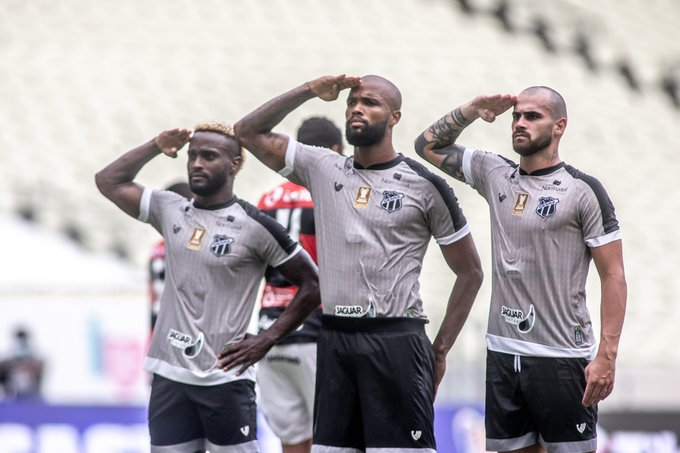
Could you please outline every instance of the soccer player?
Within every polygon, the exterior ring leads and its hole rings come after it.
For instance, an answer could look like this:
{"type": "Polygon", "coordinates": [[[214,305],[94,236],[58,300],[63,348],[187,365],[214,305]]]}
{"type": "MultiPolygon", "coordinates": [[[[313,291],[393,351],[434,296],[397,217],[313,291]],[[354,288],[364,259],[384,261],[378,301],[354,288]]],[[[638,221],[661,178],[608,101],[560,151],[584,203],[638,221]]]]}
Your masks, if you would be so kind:
{"type": "Polygon", "coordinates": [[[242,147],[229,126],[218,124],[202,124],[193,130],[175,129],[163,132],[148,142],[128,152],[96,174],[96,182],[100,191],[126,213],[152,225],[166,240],[166,282],[159,313],[144,367],[154,374],[149,405],[149,424],[152,453],[209,451],[215,453],[258,451],[256,436],[255,376],[251,365],[265,355],[268,349],[299,325],[320,304],[316,267],[305,251],[294,242],[277,222],[233,194],[233,182],[242,162],[242,147]],[[290,305],[271,327],[257,336],[257,350],[242,344],[253,361],[240,363],[242,372],[225,371],[216,366],[218,352],[244,341],[260,283],[268,264],[277,269],[299,289],[290,305]],[[191,201],[176,193],[146,189],[134,181],[136,175],[147,162],[161,153],[173,156],[189,141],[187,169],[190,188],[196,197],[191,201]]]}
{"type": "MultiPolygon", "coordinates": [[[[300,327],[278,343],[257,366],[257,377],[260,405],[274,433],[281,439],[283,453],[307,453],[311,451],[317,350],[316,343],[321,323],[322,310],[319,306],[300,327]]],[[[287,181],[264,193],[257,207],[280,222],[287,230],[293,239],[298,241],[316,263],[317,251],[312,198],[307,188],[287,181]]],[[[266,329],[283,311],[298,290],[278,272],[270,267],[265,274],[266,280],[261,300],[259,315],[259,329],[266,329]]],[[[343,147],[342,131],[325,117],[312,117],[303,121],[297,132],[297,140],[304,144],[326,148],[342,154],[343,147]]]]}
{"type": "MultiPolygon", "coordinates": [[[[313,442],[312,452],[434,452],[433,405],[436,389],[445,372],[446,356],[466,320],[483,278],[480,262],[469,228],[450,186],[416,162],[396,152],[391,135],[401,116],[401,94],[395,85],[380,76],[348,77],[343,75],[318,77],[264,104],[235,124],[235,130],[245,147],[272,169],[309,189],[313,197],[323,310],[322,328],[319,335],[313,442]],[[305,145],[271,130],[290,112],[314,96],[329,101],[337,98],[340,91],[348,88],[345,137],[355,150],[348,158],[334,152],[305,145]],[[435,238],[456,279],[447,304],[447,310],[433,345],[423,329],[427,321],[419,291],[419,279],[423,258],[431,237],[435,238]]],[[[235,348],[222,354],[221,366],[228,369],[245,354],[235,348]]]]}
{"type": "Polygon", "coordinates": [[[418,137],[415,143],[418,154],[453,177],[468,184],[485,198],[490,208],[492,239],[492,291],[487,336],[486,421],[487,449],[497,451],[541,452],[594,452],[596,448],[597,403],[607,397],[613,390],[618,345],[624,319],[627,293],[622,254],[621,234],[612,203],[600,182],[563,162],[557,151],[567,124],[567,110],[562,96],[550,87],[528,87],[516,97],[508,95],[479,96],[441,118],[418,137]],[[479,117],[489,123],[512,106],[512,147],[519,156],[519,165],[501,156],[455,144],[462,130],[479,117]],[[591,259],[595,263],[601,282],[601,330],[598,348],[586,305],[585,285],[591,259]]]}

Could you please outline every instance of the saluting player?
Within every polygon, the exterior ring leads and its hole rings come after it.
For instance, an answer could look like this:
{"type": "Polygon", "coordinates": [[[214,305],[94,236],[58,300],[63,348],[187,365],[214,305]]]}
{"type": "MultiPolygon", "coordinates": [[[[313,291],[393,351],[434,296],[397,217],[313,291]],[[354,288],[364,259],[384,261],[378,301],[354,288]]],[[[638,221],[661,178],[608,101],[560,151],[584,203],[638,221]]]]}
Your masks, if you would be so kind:
{"type": "Polygon", "coordinates": [[[597,403],[607,397],[613,390],[618,345],[624,319],[627,293],[623,262],[621,234],[612,203],[600,182],[560,160],[558,147],[567,125],[566,105],[561,95],[551,88],[538,86],[525,89],[518,97],[507,95],[479,96],[441,118],[416,139],[416,151],[427,160],[455,178],[470,185],[487,200],[491,216],[493,269],[492,292],[487,335],[486,422],[487,449],[495,451],[575,453],[596,451],[597,403]],[[512,145],[519,158],[519,165],[498,155],[463,147],[455,143],[463,129],[480,117],[489,123],[512,106],[512,145]],[[598,347],[586,304],[585,283],[592,258],[601,279],[601,333],[598,347]]]}
{"type": "MultiPolygon", "coordinates": [[[[482,273],[479,258],[467,223],[450,186],[418,163],[396,152],[391,135],[401,116],[401,93],[390,81],[378,76],[353,77],[325,76],[302,85],[264,104],[234,126],[245,147],[272,169],[309,189],[313,197],[323,309],[322,329],[319,335],[313,452],[389,451],[394,452],[435,451],[433,424],[435,391],[445,372],[447,354],[463,326],[481,283],[482,273]],[[272,130],[287,114],[314,96],[331,101],[345,88],[350,88],[346,111],[346,140],[355,147],[352,156],[346,157],[331,151],[308,146],[272,130]],[[419,277],[426,248],[433,235],[456,278],[443,321],[433,345],[427,337],[424,326],[427,321],[419,291],[419,277]]],[[[230,369],[243,353],[236,348],[222,354],[222,366],[230,369]]]]}
{"type": "Polygon", "coordinates": [[[176,129],[163,132],[150,141],[128,152],[96,174],[96,181],[100,191],[126,213],[152,225],[165,238],[166,256],[165,286],[159,312],[144,367],[154,374],[149,405],[149,427],[152,453],[209,451],[213,452],[258,452],[256,437],[255,374],[251,365],[265,355],[269,348],[300,324],[320,304],[316,267],[310,258],[277,222],[233,194],[233,180],[242,163],[242,147],[229,126],[219,124],[204,124],[196,127],[194,131],[176,129]],[[246,335],[261,280],[268,265],[275,268],[300,288],[288,308],[271,327],[258,335],[256,341],[246,335]],[[191,201],[176,193],[147,189],[133,181],[135,176],[148,161],[162,153],[173,156],[189,141],[187,169],[189,184],[195,198],[191,201]],[[251,361],[240,361],[241,372],[225,371],[217,367],[219,351],[237,344],[250,353],[251,361]]]}

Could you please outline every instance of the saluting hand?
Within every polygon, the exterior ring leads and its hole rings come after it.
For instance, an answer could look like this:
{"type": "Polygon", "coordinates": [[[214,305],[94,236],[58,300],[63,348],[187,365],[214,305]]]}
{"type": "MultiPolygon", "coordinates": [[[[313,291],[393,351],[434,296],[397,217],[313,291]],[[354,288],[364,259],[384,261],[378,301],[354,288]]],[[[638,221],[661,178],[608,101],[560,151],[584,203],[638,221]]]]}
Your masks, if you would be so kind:
{"type": "Polygon", "coordinates": [[[332,101],[338,98],[339,92],[345,89],[357,86],[360,82],[360,77],[342,75],[335,76],[324,76],[306,83],[308,86],[315,95],[325,101],[332,101]]]}
{"type": "Polygon", "coordinates": [[[474,109],[476,114],[485,121],[490,123],[495,120],[496,116],[504,112],[514,105],[516,102],[517,97],[512,95],[499,95],[485,95],[477,96],[471,103],[471,107],[474,109]]]}
{"type": "Polygon", "coordinates": [[[187,129],[172,129],[160,133],[154,140],[157,147],[160,148],[163,153],[173,158],[177,157],[177,153],[191,138],[192,131],[187,129]]]}

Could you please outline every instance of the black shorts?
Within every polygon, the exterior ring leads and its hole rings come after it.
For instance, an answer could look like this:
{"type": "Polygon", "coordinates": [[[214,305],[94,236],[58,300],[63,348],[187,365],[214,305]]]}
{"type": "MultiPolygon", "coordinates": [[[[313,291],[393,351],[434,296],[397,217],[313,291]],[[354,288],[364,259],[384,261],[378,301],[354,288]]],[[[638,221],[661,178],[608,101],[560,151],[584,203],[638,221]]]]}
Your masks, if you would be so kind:
{"type": "Polygon", "coordinates": [[[595,451],[597,444],[596,433],[597,407],[584,407],[581,403],[585,389],[585,368],[589,362],[583,358],[558,358],[530,357],[487,351],[486,384],[486,449],[496,451],[514,450],[539,443],[549,452],[572,453],[595,451]]]}
{"type": "Polygon", "coordinates": [[[339,448],[350,448],[363,451],[368,448],[388,448],[392,451],[420,449],[425,452],[435,452],[433,397],[434,393],[434,352],[424,329],[425,320],[406,318],[345,318],[325,315],[318,342],[313,443],[316,451],[335,451],[339,448]]]}
{"type": "Polygon", "coordinates": [[[258,452],[257,437],[257,415],[254,382],[247,380],[238,380],[224,384],[208,386],[199,386],[180,383],[154,374],[152,383],[148,417],[151,442],[151,452],[183,452],[209,449],[213,453],[226,451],[228,446],[239,445],[239,452],[258,452]]]}

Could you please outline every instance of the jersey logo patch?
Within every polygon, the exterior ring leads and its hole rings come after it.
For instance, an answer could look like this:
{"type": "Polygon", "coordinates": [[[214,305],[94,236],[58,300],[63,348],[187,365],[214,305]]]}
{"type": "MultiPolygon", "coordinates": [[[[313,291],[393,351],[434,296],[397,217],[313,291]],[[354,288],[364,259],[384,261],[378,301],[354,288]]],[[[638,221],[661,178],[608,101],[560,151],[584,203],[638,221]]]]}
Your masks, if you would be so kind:
{"type": "Polygon", "coordinates": [[[540,217],[545,218],[552,216],[556,213],[556,206],[559,201],[559,199],[551,197],[540,197],[537,208],[536,207],[536,212],[540,217]]]}
{"type": "Polygon", "coordinates": [[[367,208],[368,204],[372,190],[370,187],[361,186],[358,190],[355,200],[354,207],[359,208],[367,208]]]}
{"type": "Polygon", "coordinates": [[[514,204],[512,215],[518,216],[523,215],[528,199],[528,194],[524,193],[519,193],[517,197],[515,205],[514,204]]]}
{"type": "Polygon", "coordinates": [[[187,244],[186,247],[192,250],[199,250],[204,236],[206,232],[205,228],[196,227],[193,232],[191,238],[187,244]]]}
{"type": "Polygon", "coordinates": [[[201,350],[204,342],[204,336],[201,331],[195,340],[191,337],[193,336],[171,329],[170,329],[166,338],[172,346],[183,350],[183,355],[189,358],[196,357],[201,350]]]}
{"type": "Polygon", "coordinates": [[[520,309],[515,309],[504,306],[501,307],[501,315],[507,323],[516,325],[519,332],[524,333],[531,331],[535,324],[535,310],[533,304],[529,308],[529,313],[525,316],[523,311],[520,309]]]}
{"type": "Polygon", "coordinates": [[[411,430],[411,437],[416,441],[418,441],[420,438],[422,434],[422,431],[420,430],[411,430]]]}
{"type": "Polygon", "coordinates": [[[385,210],[390,213],[400,209],[402,206],[402,199],[404,198],[404,194],[399,192],[391,191],[385,191],[383,194],[383,198],[380,204],[381,208],[385,210]]]}
{"type": "Polygon", "coordinates": [[[212,243],[210,248],[213,254],[219,257],[223,256],[229,253],[231,249],[231,245],[234,241],[234,238],[226,235],[214,235],[214,239],[212,243]]]}

